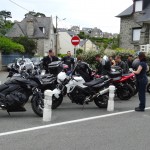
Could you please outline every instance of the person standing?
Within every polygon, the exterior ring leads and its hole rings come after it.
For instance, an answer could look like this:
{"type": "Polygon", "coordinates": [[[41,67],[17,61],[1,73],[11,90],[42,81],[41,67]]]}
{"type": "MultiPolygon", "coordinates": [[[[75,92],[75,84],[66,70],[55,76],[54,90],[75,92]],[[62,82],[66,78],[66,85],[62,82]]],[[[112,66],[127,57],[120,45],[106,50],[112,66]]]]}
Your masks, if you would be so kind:
{"type": "Polygon", "coordinates": [[[114,60],[113,56],[110,56],[109,58],[111,65],[111,66],[115,66],[116,64],[115,60],[114,60]]]}
{"type": "Polygon", "coordinates": [[[52,49],[50,49],[48,53],[48,56],[44,57],[43,60],[43,66],[46,71],[47,74],[48,72],[48,65],[52,62],[60,60],[57,58],[59,57],[54,56],[54,53],[52,49]]]}
{"type": "Polygon", "coordinates": [[[102,75],[102,59],[100,55],[98,53],[95,57],[95,59],[97,62],[98,63],[96,67],[96,74],[101,75],[102,75]]]}
{"type": "Polygon", "coordinates": [[[73,70],[74,66],[74,59],[71,55],[71,52],[69,50],[67,53],[67,56],[63,57],[62,60],[64,63],[64,64],[68,65],[69,69],[69,70],[73,70]]]}
{"type": "Polygon", "coordinates": [[[147,76],[146,74],[147,68],[146,57],[144,53],[142,52],[140,52],[138,57],[139,57],[140,62],[137,70],[132,72],[136,75],[137,84],[138,92],[138,93],[140,104],[139,102],[139,107],[137,107],[136,106],[135,111],[145,111],[146,97],[146,86],[148,82],[147,76]]]}
{"type": "Polygon", "coordinates": [[[119,55],[115,57],[116,66],[118,66],[123,70],[121,71],[125,74],[126,73],[128,73],[127,68],[125,62],[122,61],[121,56],[120,57],[119,55]]]}
{"type": "Polygon", "coordinates": [[[132,68],[133,58],[132,54],[131,56],[130,54],[127,59],[127,63],[129,68],[132,68]]]}

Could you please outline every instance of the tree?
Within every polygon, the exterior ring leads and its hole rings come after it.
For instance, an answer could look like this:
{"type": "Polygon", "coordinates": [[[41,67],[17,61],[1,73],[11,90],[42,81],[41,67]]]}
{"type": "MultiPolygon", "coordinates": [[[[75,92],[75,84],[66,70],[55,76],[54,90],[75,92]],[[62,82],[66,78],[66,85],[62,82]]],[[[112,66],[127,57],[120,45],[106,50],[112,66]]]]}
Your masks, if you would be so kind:
{"type": "Polygon", "coordinates": [[[4,10],[0,11],[0,17],[1,15],[4,19],[6,23],[6,21],[7,18],[12,18],[11,13],[10,11],[9,11],[4,10]]]}
{"type": "Polygon", "coordinates": [[[25,14],[25,17],[29,15],[31,15],[35,17],[46,17],[46,15],[42,13],[38,12],[30,11],[29,12],[25,14]]]}
{"type": "Polygon", "coordinates": [[[13,38],[13,41],[20,44],[24,46],[25,50],[25,53],[31,54],[32,55],[36,52],[37,46],[36,42],[34,40],[30,39],[29,38],[25,36],[23,38],[22,36],[18,38],[13,38]]]}
{"type": "Polygon", "coordinates": [[[3,11],[5,10],[1,11],[0,12],[0,35],[5,35],[9,29],[13,26],[14,23],[12,21],[8,20],[5,19],[10,18],[11,18],[11,12],[7,11],[3,11]]]}

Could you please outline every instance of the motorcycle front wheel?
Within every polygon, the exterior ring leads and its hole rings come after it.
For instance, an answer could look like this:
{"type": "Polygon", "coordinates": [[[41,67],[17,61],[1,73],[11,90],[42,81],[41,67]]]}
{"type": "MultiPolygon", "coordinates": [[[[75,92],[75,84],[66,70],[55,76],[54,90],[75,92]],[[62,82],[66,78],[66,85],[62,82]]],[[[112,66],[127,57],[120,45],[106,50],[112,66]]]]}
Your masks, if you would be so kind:
{"type": "Polygon", "coordinates": [[[124,85],[118,88],[117,87],[117,92],[116,90],[118,98],[122,100],[129,100],[134,94],[134,90],[131,85],[125,84],[124,85]]]}
{"type": "Polygon", "coordinates": [[[133,96],[134,96],[138,93],[137,86],[135,82],[131,82],[130,84],[132,87],[134,91],[133,96]]]}
{"type": "MultiPolygon", "coordinates": [[[[33,109],[34,113],[41,117],[43,117],[44,102],[44,98],[45,97],[41,98],[38,96],[34,96],[31,101],[32,111],[33,109]]],[[[57,98],[53,95],[52,100],[52,109],[55,109],[60,106],[63,100],[63,95],[59,95],[61,96],[58,98],[57,98]]]]}
{"type": "Polygon", "coordinates": [[[56,98],[53,94],[52,99],[52,109],[55,109],[60,106],[63,100],[63,95],[61,94],[60,93],[59,98],[56,98]]]}
{"type": "Polygon", "coordinates": [[[102,95],[101,95],[95,98],[94,101],[96,105],[100,108],[107,108],[109,98],[109,94],[104,94],[102,95]]]}
{"type": "Polygon", "coordinates": [[[36,115],[41,116],[39,117],[43,117],[44,101],[42,97],[41,99],[38,95],[37,95],[33,96],[33,97],[31,101],[31,105],[32,109],[36,115]]]}

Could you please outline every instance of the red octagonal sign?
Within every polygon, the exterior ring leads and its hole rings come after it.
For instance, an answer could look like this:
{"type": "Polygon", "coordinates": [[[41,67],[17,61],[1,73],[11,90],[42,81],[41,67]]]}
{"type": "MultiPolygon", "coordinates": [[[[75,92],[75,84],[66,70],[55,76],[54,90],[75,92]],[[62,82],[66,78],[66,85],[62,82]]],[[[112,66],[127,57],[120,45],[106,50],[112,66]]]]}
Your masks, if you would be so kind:
{"type": "Polygon", "coordinates": [[[77,36],[73,36],[71,40],[71,43],[75,46],[77,46],[80,42],[80,38],[77,36]]]}

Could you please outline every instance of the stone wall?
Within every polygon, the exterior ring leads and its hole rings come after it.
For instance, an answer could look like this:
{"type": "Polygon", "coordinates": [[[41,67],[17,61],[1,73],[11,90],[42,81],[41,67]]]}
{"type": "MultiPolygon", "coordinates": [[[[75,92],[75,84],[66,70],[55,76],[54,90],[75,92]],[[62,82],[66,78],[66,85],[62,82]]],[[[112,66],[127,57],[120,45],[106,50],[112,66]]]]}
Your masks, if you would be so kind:
{"type": "Polygon", "coordinates": [[[137,18],[138,17],[142,14],[139,13],[136,13],[130,16],[124,17],[121,18],[120,38],[120,47],[127,49],[133,49],[138,50],[139,48],[140,42],[133,42],[132,37],[133,36],[132,33],[132,29],[135,28],[141,27],[141,24],[137,24],[136,22],[137,18]]]}
{"type": "Polygon", "coordinates": [[[44,39],[38,39],[37,42],[37,54],[41,56],[44,56],[44,39]]]}

